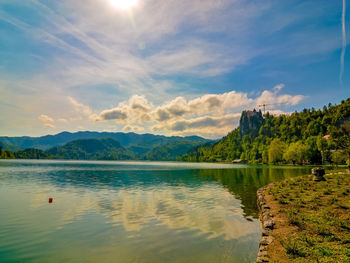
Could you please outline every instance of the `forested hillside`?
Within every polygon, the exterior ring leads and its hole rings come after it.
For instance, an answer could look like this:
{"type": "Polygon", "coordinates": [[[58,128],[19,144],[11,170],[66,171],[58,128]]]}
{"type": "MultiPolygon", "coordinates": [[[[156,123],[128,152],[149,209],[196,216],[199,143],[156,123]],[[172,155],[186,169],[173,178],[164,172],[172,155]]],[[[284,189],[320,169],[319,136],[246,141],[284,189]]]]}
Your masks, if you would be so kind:
{"type": "Polygon", "coordinates": [[[129,148],[125,148],[116,140],[109,138],[103,138],[99,139],[81,139],[72,141],[62,146],[52,148],[46,151],[40,150],[41,149],[30,148],[18,151],[12,152],[8,150],[2,150],[0,153],[0,159],[55,159],[78,160],[144,160],[167,161],[175,161],[175,159],[185,153],[190,149],[203,143],[202,142],[189,140],[185,141],[180,140],[168,142],[167,144],[156,147],[145,154],[139,154],[144,149],[129,148]]]}
{"type": "Polygon", "coordinates": [[[81,132],[73,133],[63,132],[58,134],[39,137],[1,137],[0,139],[25,147],[29,145],[26,149],[6,143],[0,142],[0,147],[2,147],[2,152],[0,149],[0,159],[67,159],[128,160],[160,160],[167,161],[174,160],[195,146],[212,141],[196,136],[190,136],[184,137],[174,136],[168,137],[159,135],[147,134],[123,133],[91,132],[81,132]],[[64,143],[62,143],[72,138],[80,138],[64,143]],[[56,145],[56,146],[45,149],[51,145],[56,145]],[[109,135],[113,137],[99,137],[109,135]],[[116,140],[119,137],[122,141],[116,140]]]}
{"type": "MultiPolygon", "coordinates": [[[[243,133],[240,134],[240,127],[234,130],[221,140],[215,144],[194,148],[188,153],[178,158],[178,160],[185,161],[206,161],[210,162],[223,161],[231,161],[237,159],[253,163],[261,162],[264,163],[291,163],[295,164],[310,163],[335,163],[340,164],[345,163],[350,156],[350,97],[346,101],[342,101],[340,105],[328,105],[319,110],[311,109],[305,109],[301,112],[295,112],[289,115],[272,116],[268,113],[262,117],[263,122],[257,121],[260,125],[256,125],[250,130],[245,128],[243,133]]],[[[240,120],[249,118],[251,114],[255,116],[262,113],[244,111],[240,120]]]]}
{"type": "Polygon", "coordinates": [[[7,150],[12,152],[17,151],[19,151],[23,149],[20,147],[15,146],[8,144],[4,143],[0,141],[0,146],[2,149],[3,150],[7,150]]]}
{"type": "MultiPolygon", "coordinates": [[[[121,146],[130,149],[140,156],[156,147],[167,144],[168,142],[175,141],[189,141],[204,142],[211,141],[197,136],[178,137],[180,136],[168,136],[148,134],[143,134],[116,132],[104,132],[82,131],[72,133],[68,132],[63,132],[53,135],[47,135],[39,137],[31,137],[27,136],[17,137],[0,137],[0,141],[5,145],[11,145],[11,147],[17,146],[17,149],[7,149],[11,151],[15,151],[27,148],[34,148],[43,150],[47,150],[56,147],[62,146],[71,141],[82,139],[92,139],[111,138],[119,142],[121,146]]],[[[6,150],[7,147],[2,148],[6,150]]]]}
{"type": "Polygon", "coordinates": [[[167,160],[168,161],[174,161],[180,156],[186,153],[191,149],[197,146],[202,145],[202,143],[197,141],[174,141],[170,142],[165,145],[159,146],[153,149],[143,157],[146,160],[163,161],[167,160]]]}
{"type": "Polygon", "coordinates": [[[63,146],[59,147],[55,147],[47,151],[48,154],[52,156],[56,159],[64,159],[87,160],[126,160],[133,159],[134,157],[133,153],[127,150],[119,144],[120,143],[110,138],[103,138],[101,139],[86,139],[76,140],[68,143],[63,146]]]}

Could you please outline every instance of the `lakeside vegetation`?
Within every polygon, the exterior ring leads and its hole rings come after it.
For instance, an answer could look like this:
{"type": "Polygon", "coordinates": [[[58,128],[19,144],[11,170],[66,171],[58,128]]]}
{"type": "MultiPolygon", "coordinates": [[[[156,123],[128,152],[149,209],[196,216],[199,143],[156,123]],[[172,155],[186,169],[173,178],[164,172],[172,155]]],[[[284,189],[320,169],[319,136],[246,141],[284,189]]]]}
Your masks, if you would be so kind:
{"type": "Polygon", "coordinates": [[[326,163],[339,164],[345,164],[350,157],[350,97],[346,101],[342,101],[340,105],[332,105],[324,106],[323,109],[305,109],[301,112],[295,112],[289,115],[274,116],[268,113],[262,115],[261,111],[243,111],[241,118],[240,127],[235,129],[215,144],[208,144],[192,149],[186,154],[178,158],[179,161],[202,162],[230,162],[236,159],[251,163],[265,163],[280,164],[284,163],[295,164],[322,164],[326,163]]]}
{"type": "Polygon", "coordinates": [[[312,176],[304,176],[288,179],[268,187],[265,193],[273,198],[266,204],[278,214],[277,228],[272,234],[277,241],[273,243],[273,247],[268,248],[268,253],[272,262],[285,262],[284,258],[288,258],[293,262],[350,262],[350,178],[347,172],[332,171],[326,174],[326,181],[316,182],[311,180],[312,176]],[[278,244],[283,247],[284,255],[275,251],[279,251],[278,244]]]}

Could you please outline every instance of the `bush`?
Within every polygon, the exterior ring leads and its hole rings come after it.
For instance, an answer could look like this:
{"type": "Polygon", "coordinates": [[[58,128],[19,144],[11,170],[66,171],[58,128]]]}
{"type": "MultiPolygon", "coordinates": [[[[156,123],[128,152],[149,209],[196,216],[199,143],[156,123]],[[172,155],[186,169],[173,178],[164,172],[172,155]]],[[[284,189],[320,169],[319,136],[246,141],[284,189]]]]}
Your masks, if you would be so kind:
{"type": "Polygon", "coordinates": [[[345,154],[343,152],[339,151],[336,151],[331,154],[331,159],[334,164],[344,164],[346,163],[346,159],[347,159],[345,154]]]}
{"type": "Polygon", "coordinates": [[[283,246],[286,250],[287,254],[294,258],[299,257],[306,257],[308,254],[308,252],[306,248],[306,244],[303,242],[297,239],[290,238],[286,240],[288,241],[283,242],[283,246]]]}

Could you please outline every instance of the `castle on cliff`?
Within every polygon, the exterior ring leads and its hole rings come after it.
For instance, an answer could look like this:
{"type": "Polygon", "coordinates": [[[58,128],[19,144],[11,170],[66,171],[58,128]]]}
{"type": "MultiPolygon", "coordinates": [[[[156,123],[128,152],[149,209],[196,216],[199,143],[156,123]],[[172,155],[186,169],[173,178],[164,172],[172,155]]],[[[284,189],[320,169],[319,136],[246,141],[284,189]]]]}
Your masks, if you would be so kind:
{"type": "Polygon", "coordinates": [[[240,137],[242,138],[243,136],[248,134],[254,137],[258,135],[260,127],[264,125],[264,118],[262,114],[261,110],[257,111],[254,109],[253,111],[247,110],[243,111],[241,115],[240,122],[239,127],[240,125],[240,137]]]}

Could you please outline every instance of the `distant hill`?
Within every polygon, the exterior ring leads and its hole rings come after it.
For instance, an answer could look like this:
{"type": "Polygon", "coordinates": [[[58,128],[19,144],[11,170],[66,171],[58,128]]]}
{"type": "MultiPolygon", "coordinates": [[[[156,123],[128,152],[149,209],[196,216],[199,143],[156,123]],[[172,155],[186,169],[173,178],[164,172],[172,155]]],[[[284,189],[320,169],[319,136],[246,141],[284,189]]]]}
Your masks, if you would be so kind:
{"type": "Polygon", "coordinates": [[[174,161],[180,156],[186,153],[191,149],[197,146],[202,145],[203,145],[203,143],[198,141],[193,141],[187,140],[189,141],[171,141],[164,145],[156,147],[149,152],[144,156],[144,159],[149,160],[156,160],[160,161],[165,160],[170,161],[174,161]]]}
{"type": "Polygon", "coordinates": [[[183,141],[208,142],[209,140],[196,136],[181,137],[177,136],[173,136],[169,137],[160,135],[147,134],[125,133],[119,132],[115,133],[111,132],[102,132],[83,131],[74,133],[64,132],[54,135],[49,135],[38,137],[30,137],[26,136],[20,137],[0,137],[0,141],[4,143],[22,148],[35,148],[45,150],[60,146],[72,141],[82,139],[91,139],[110,138],[119,142],[121,146],[133,151],[138,158],[139,158],[156,147],[167,144],[168,142],[175,141],[183,141]]]}
{"type": "Polygon", "coordinates": [[[305,109],[301,112],[277,116],[270,115],[268,112],[263,116],[261,112],[253,111],[243,111],[240,120],[240,126],[232,131],[226,136],[214,144],[207,144],[190,150],[190,151],[177,159],[181,161],[202,162],[230,162],[236,159],[253,163],[267,163],[312,164],[328,163],[345,164],[346,160],[350,165],[350,97],[337,105],[330,104],[318,110],[314,109],[305,109]]]}
{"type": "Polygon", "coordinates": [[[134,159],[135,157],[134,153],[127,150],[121,146],[119,142],[111,138],[103,138],[99,139],[81,139],[72,141],[68,143],[63,146],[53,148],[47,151],[48,154],[52,156],[56,159],[65,159],[88,160],[125,160],[134,159]]]}
{"type": "Polygon", "coordinates": [[[2,150],[8,150],[12,152],[19,151],[23,149],[24,148],[19,147],[9,144],[5,143],[0,141],[0,147],[2,147],[2,150]]]}

